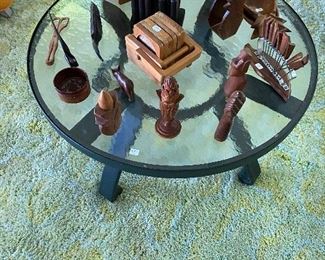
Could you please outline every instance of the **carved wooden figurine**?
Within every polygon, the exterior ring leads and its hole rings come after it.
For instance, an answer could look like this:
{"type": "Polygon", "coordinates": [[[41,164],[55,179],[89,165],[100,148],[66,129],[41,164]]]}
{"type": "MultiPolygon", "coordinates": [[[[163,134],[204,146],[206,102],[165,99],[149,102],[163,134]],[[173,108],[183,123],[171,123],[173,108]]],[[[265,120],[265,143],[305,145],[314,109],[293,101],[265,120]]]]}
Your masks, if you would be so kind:
{"type": "Polygon", "coordinates": [[[134,85],[132,81],[126,75],[121,72],[120,67],[119,65],[116,69],[111,69],[113,74],[120,86],[120,87],[125,95],[128,97],[128,101],[131,102],[135,101],[134,100],[134,85]]]}
{"type": "Polygon", "coordinates": [[[246,75],[247,72],[251,61],[251,57],[245,50],[241,50],[239,55],[231,61],[230,66],[228,72],[228,79],[224,85],[224,89],[225,97],[228,98],[234,91],[238,90],[243,91],[244,88],[247,82],[246,75]]]}
{"type": "MultiPolygon", "coordinates": [[[[250,24],[252,25],[262,16],[269,15],[278,16],[278,9],[275,0],[267,0],[269,1],[261,0],[213,0],[208,19],[209,24],[212,30],[219,35],[222,39],[226,39],[232,36],[236,33],[244,19],[250,24]]],[[[252,36],[255,39],[257,37],[257,33],[255,30],[252,36]]]]}
{"type": "Polygon", "coordinates": [[[179,120],[175,118],[178,108],[179,102],[183,99],[183,95],[179,93],[179,85],[174,77],[166,77],[162,83],[161,90],[157,90],[157,94],[160,99],[160,108],[161,114],[160,118],[156,121],[155,128],[158,133],[162,136],[168,138],[172,138],[178,135],[181,130],[181,124],[179,120]]]}
{"type": "Polygon", "coordinates": [[[218,141],[222,142],[226,140],[230,131],[231,127],[232,126],[234,117],[236,116],[243,105],[246,99],[245,94],[241,91],[234,91],[228,99],[226,105],[224,109],[224,113],[220,120],[214,136],[214,138],[218,141]]]}
{"type": "Polygon", "coordinates": [[[102,90],[99,95],[97,104],[94,110],[95,119],[95,123],[99,126],[100,132],[105,135],[113,135],[118,129],[120,125],[121,119],[121,105],[119,102],[115,91],[110,91],[102,90]]]}

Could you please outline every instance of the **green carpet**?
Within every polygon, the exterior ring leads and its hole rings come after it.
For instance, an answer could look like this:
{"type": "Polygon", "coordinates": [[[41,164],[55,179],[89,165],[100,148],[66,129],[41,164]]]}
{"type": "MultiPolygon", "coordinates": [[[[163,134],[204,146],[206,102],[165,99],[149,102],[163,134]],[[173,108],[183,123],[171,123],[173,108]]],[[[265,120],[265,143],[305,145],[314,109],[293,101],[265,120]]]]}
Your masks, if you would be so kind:
{"type": "Polygon", "coordinates": [[[313,35],[319,58],[319,79],[316,94],[308,111],[292,133],[275,149],[261,159],[262,174],[254,186],[246,187],[237,182],[236,171],[204,178],[184,180],[172,180],[149,178],[123,172],[120,183],[125,189],[114,205],[98,195],[98,185],[103,165],[86,156],[68,144],[49,124],[35,100],[29,86],[26,69],[26,54],[31,35],[39,19],[53,0],[39,0],[29,1],[17,0],[14,5],[14,16],[10,19],[0,18],[0,239],[0,259],[219,259],[325,259],[325,103],[324,68],[325,38],[324,34],[325,2],[321,0],[290,0],[289,2],[300,15],[313,35]]]}

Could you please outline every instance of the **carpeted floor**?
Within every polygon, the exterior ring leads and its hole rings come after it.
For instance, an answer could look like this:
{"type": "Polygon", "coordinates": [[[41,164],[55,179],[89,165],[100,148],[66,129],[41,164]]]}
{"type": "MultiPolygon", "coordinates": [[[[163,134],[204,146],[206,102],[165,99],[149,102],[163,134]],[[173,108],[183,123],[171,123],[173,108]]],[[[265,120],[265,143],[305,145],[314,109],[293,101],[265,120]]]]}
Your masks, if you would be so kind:
{"type": "Polygon", "coordinates": [[[238,182],[235,171],[205,178],[185,180],[170,180],[149,178],[123,173],[120,182],[125,190],[114,205],[98,195],[97,190],[103,165],[91,159],[71,146],[55,132],[43,115],[30,90],[26,69],[26,53],[31,34],[41,16],[53,0],[39,0],[29,1],[17,0],[14,5],[15,15],[10,19],[0,18],[0,239],[0,259],[154,259],[216,259],[220,258],[235,259],[325,259],[325,141],[325,90],[324,68],[325,38],[324,34],[325,2],[321,0],[290,0],[289,2],[300,15],[313,35],[319,58],[319,82],[313,102],[298,126],[282,144],[261,159],[262,174],[254,187],[245,187],[238,182]]]}

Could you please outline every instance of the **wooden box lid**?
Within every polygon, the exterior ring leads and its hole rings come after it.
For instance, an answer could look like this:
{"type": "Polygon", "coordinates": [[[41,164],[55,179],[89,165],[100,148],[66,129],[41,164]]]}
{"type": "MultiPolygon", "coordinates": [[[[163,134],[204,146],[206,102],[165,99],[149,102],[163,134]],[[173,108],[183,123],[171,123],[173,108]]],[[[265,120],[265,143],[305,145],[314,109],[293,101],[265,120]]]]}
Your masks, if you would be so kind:
{"type": "Polygon", "coordinates": [[[133,35],[141,41],[150,49],[161,59],[165,59],[172,54],[182,47],[184,44],[185,33],[181,26],[180,26],[166,15],[158,11],[157,13],[134,25],[133,31],[133,35]]]}
{"type": "Polygon", "coordinates": [[[160,12],[156,12],[153,16],[149,17],[149,19],[157,19],[155,20],[159,23],[157,24],[163,24],[166,26],[176,35],[178,43],[177,44],[177,49],[179,49],[184,45],[184,41],[186,34],[182,27],[172,19],[162,12],[158,11],[160,12]]]}

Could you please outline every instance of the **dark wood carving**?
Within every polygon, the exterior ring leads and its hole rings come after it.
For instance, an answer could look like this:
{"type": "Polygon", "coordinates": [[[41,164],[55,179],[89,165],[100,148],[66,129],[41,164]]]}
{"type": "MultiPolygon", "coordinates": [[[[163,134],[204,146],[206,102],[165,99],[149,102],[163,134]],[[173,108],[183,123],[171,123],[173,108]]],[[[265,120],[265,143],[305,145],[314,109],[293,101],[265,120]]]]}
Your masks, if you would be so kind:
{"type": "Polygon", "coordinates": [[[289,34],[290,30],[284,26],[284,20],[274,16],[261,16],[256,22],[253,27],[257,30],[259,36],[256,50],[249,43],[245,47],[246,52],[250,53],[252,58],[251,62],[252,66],[256,73],[269,83],[276,92],[286,101],[288,100],[291,94],[291,80],[297,76],[296,71],[308,63],[309,59],[309,55],[305,56],[300,52],[290,57],[294,50],[296,44],[292,43],[289,34]]]}
{"type": "MultiPolygon", "coordinates": [[[[216,33],[223,39],[229,38],[235,34],[238,30],[240,25],[244,19],[251,25],[255,24],[257,19],[262,16],[271,15],[278,16],[278,11],[277,6],[275,0],[267,0],[269,1],[261,0],[214,0],[210,10],[209,19],[208,17],[209,24],[212,30],[216,33]]],[[[252,38],[258,37],[256,31],[254,31],[252,38]]]]}
{"type": "Polygon", "coordinates": [[[98,7],[92,2],[91,1],[90,12],[90,29],[93,47],[95,51],[96,54],[101,61],[103,61],[103,59],[100,53],[98,45],[102,38],[102,26],[100,14],[98,7]]]}
{"type": "Polygon", "coordinates": [[[135,101],[134,100],[134,85],[132,81],[126,75],[121,72],[120,67],[119,65],[116,69],[111,69],[114,76],[119,84],[121,89],[126,96],[128,97],[128,101],[131,102],[135,101]]]}
{"type": "Polygon", "coordinates": [[[226,0],[215,0],[211,8],[208,20],[210,25],[211,29],[219,35],[223,40],[235,34],[237,31],[244,17],[244,4],[245,0],[232,0],[234,1],[226,0]]]}
{"type": "Polygon", "coordinates": [[[233,122],[234,117],[236,116],[243,105],[246,99],[245,94],[241,91],[234,91],[230,96],[227,101],[226,106],[225,106],[223,115],[220,120],[218,125],[214,136],[216,140],[222,142],[226,140],[231,129],[233,122]]]}
{"type": "Polygon", "coordinates": [[[228,98],[234,91],[238,90],[243,91],[247,81],[246,76],[246,74],[250,65],[251,60],[251,56],[244,50],[241,50],[239,55],[236,58],[232,59],[228,72],[228,79],[224,85],[224,89],[225,97],[228,98]]]}
{"type": "Polygon", "coordinates": [[[160,108],[161,114],[160,118],[156,121],[155,128],[158,133],[162,136],[168,138],[172,138],[177,136],[181,130],[181,124],[179,120],[175,118],[178,109],[179,103],[184,97],[183,95],[179,93],[179,85],[174,77],[166,77],[163,82],[160,90],[157,90],[157,94],[160,100],[160,108]]]}
{"type": "Polygon", "coordinates": [[[121,121],[121,105],[119,102],[115,91],[110,91],[102,90],[99,95],[97,104],[94,110],[95,119],[95,123],[99,126],[100,132],[105,135],[114,135],[119,128],[121,121]]]}

